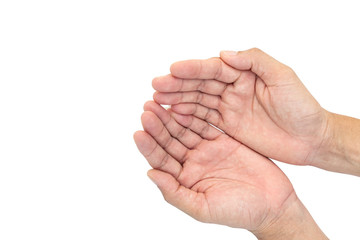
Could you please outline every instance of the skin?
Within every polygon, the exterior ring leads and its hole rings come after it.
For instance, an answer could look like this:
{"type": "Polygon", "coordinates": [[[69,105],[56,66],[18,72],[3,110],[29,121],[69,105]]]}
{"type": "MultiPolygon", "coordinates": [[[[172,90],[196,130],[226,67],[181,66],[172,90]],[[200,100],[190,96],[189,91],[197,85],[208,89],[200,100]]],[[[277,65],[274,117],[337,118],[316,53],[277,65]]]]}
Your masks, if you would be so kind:
{"type": "Polygon", "coordinates": [[[153,87],[157,91],[154,95],[154,100],[160,104],[172,105],[172,110],[178,114],[193,115],[218,127],[232,137],[245,145],[266,156],[287,163],[299,165],[310,165],[333,171],[359,175],[360,164],[359,151],[350,146],[353,141],[360,143],[360,123],[353,121],[352,126],[356,131],[342,133],[338,126],[340,117],[323,109],[301,82],[293,70],[258,49],[252,49],[242,52],[222,52],[219,58],[213,58],[205,60],[191,60],[174,63],[171,67],[171,74],[153,79],[153,87]],[[342,135],[345,140],[338,143],[334,142],[334,135],[342,135]],[[344,161],[344,155],[353,156],[344,161]],[[335,147],[337,153],[329,154],[335,147]],[[342,142],[350,142],[345,146],[342,142]],[[346,154],[349,150],[352,154],[346,154]]]}
{"type": "MultiPolygon", "coordinates": [[[[243,71],[228,65],[230,59],[215,58],[204,60],[194,60],[178,62],[171,66],[171,75],[153,79],[153,86],[157,91],[154,95],[154,99],[157,103],[172,105],[173,111],[182,114],[191,114],[207,121],[218,127],[237,140],[262,154],[274,159],[293,164],[306,165],[312,162],[312,153],[318,149],[322,142],[326,131],[327,117],[326,113],[301,83],[293,71],[266,55],[266,60],[276,66],[276,69],[270,68],[272,72],[245,61],[239,63],[243,71]]],[[[252,49],[251,55],[262,54],[252,49]]]]}
{"type": "Polygon", "coordinates": [[[138,148],[153,168],[147,174],[161,191],[166,201],[200,221],[221,224],[233,227],[249,229],[260,239],[303,239],[311,236],[311,239],[326,239],[296,195],[290,182],[280,169],[269,159],[255,152],[226,134],[214,128],[205,121],[193,116],[180,115],[166,110],[154,102],[147,102],[144,107],[144,112],[141,118],[144,130],[135,133],[134,138],[138,148]],[[294,218],[294,214],[299,217],[294,218]]]}
{"type": "Polygon", "coordinates": [[[144,131],[135,132],[134,139],[139,149],[153,168],[147,174],[159,188],[167,201],[198,220],[249,229],[258,239],[270,240],[295,239],[327,239],[296,195],[288,179],[267,156],[284,162],[301,165],[313,165],[327,170],[351,174],[360,176],[360,120],[328,112],[321,107],[306,89],[296,75],[290,68],[257,49],[241,52],[222,52],[220,57],[206,60],[192,60],[179,62],[172,65],[170,75],[153,79],[153,86],[157,91],[154,95],[155,101],[161,104],[172,105],[172,109],[167,111],[153,101],[145,104],[142,120],[144,131]],[[219,127],[222,131],[217,130],[209,124],[219,127]]]}

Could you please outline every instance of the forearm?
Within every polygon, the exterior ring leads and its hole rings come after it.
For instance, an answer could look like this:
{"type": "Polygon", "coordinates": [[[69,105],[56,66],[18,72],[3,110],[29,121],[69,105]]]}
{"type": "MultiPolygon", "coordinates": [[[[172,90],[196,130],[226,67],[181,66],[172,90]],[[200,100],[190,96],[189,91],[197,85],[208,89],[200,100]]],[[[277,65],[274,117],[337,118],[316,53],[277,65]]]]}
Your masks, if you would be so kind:
{"type": "Polygon", "coordinates": [[[358,119],[332,113],[329,113],[328,128],[324,142],[319,150],[318,157],[313,163],[314,166],[331,171],[355,175],[360,177],[360,120],[358,119]]]}
{"type": "Polygon", "coordinates": [[[304,240],[308,239],[315,240],[328,240],[328,239],[318,226],[305,207],[299,199],[286,209],[282,216],[265,229],[262,229],[252,233],[260,240],[304,240]]]}

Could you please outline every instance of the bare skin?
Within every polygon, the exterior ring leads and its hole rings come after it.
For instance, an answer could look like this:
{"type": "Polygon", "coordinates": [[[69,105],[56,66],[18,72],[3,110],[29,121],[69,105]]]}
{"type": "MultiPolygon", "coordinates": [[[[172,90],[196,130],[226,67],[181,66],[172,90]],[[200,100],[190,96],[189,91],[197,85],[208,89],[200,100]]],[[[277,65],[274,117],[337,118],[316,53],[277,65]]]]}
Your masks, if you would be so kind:
{"type": "Polygon", "coordinates": [[[142,116],[143,131],[136,132],[134,136],[135,141],[140,151],[154,169],[149,171],[148,175],[160,189],[166,201],[198,220],[204,222],[216,223],[250,230],[260,239],[310,239],[327,239],[320,230],[296,195],[292,186],[287,177],[283,173],[272,161],[257,153],[197,117],[180,115],[164,109],[159,105],[153,102],[147,102],[144,107],[145,112],[142,116]]]}
{"type": "Polygon", "coordinates": [[[278,239],[327,239],[296,195],[288,179],[274,163],[263,155],[291,164],[310,165],[333,171],[351,174],[360,176],[360,120],[327,112],[314,99],[291,69],[257,49],[241,52],[222,52],[221,57],[204,60],[192,60],[175,63],[171,68],[171,75],[153,79],[153,86],[157,91],[154,95],[154,100],[161,104],[172,105],[172,109],[167,111],[153,101],[145,104],[142,120],[145,131],[138,131],[134,136],[137,146],[153,168],[147,173],[161,191],[167,201],[200,221],[220,224],[248,229],[259,239],[267,240],[278,239]],[[208,123],[218,126],[222,131],[217,130],[208,123]]]}
{"type": "MultiPolygon", "coordinates": [[[[206,60],[194,60],[179,62],[172,65],[171,70],[171,75],[154,79],[153,86],[158,91],[154,96],[155,101],[161,104],[173,105],[173,111],[182,114],[192,114],[217,126],[231,136],[253,149],[271,158],[285,162],[302,165],[309,164],[312,160],[312,153],[318,149],[324,139],[327,123],[327,114],[310,94],[291,70],[285,66],[278,66],[270,72],[264,69],[256,69],[256,65],[249,65],[247,70],[238,70],[228,65],[219,58],[214,58],[206,60]]],[[[269,62],[276,61],[267,55],[269,62]]]]}
{"type": "MultiPolygon", "coordinates": [[[[191,60],[174,63],[171,67],[171,74],[153,79],[153,88],[158,91],[154,94],[154,100],[161,104],[172,105],[172,110],[180,114],[193,115],[218,127],[232,137],[245,145],[266,156],[284,162],[299,165],[311,165],[332,171],[359,175],[360,169],[360,159],[345,161],[337,154],[329,155],[330,150],[337,144],[333,141],[334,132],[338,124],[334,119],[340,118],[322,108],[301,82],[292,69],[257,49],[252,49],[244,52],[222,52],[220,58],[213,58],[205,60],[191,60]]],[[[356,132],[347,134],[348,142],[355,140],[360,143],[359,135],[360,123],[354,125],[356,132]]],[[[356,157],[355,151],[350,154],[356,157]]]]}

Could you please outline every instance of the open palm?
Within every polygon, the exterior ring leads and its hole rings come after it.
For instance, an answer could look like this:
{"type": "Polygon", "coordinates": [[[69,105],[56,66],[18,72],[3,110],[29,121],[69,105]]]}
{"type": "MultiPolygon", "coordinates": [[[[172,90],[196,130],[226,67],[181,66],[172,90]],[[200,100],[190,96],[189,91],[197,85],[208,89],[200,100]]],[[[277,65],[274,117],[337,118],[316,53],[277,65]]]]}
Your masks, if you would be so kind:
{"type": "Polygon", "coordinates": [[[135,141],[139,149],[154,169],[149,171],[148,175],[159,187],[167,201],[200,221],[216,223],[253,230],[265,227],[280,215],[287,206],[297,199],[292,186],[288,179],[272,161],[262,156],[220,131],[214,128],[206,122],[193,116],[180,115],[164,109],[159,105],[153,102],[149,102],[144,107],[145,111],[142,117],[143,126],[145,131],[139,131],[134,135],[135,141]]]}
{"type": "MultiPolygon", "coordinates": [[[[316,101],[306,89],[291,69],[266,55],[268,65],[270,61],[273,66],[266,66],[271,70],[265,70],[265,67],[258,67],[251,65],[248,70],[241,70],[231,67],[218,58],[214,58],[206,60],[192,60],[175,63],[171,68],[172,74],[154,79],[153,86],[157,91],[154,96],[154,100],[161,104],[173,105],[172,111],[182,114],[190,114],[202,119],[218,127],[237,140],[264,155],[284,162],[303,165],[309,164],[324,138],[327,124],[326,117],[326,112],[316,101]]],[[[250,54],[259,54],[257,51],[250,54]]]]}

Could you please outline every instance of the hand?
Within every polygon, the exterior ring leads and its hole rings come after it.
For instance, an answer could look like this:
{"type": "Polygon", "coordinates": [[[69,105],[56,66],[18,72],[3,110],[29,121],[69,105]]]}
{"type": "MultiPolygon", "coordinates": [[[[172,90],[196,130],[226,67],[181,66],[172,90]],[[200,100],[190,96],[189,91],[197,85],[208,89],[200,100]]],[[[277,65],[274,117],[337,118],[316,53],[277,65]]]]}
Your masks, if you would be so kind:
{"type": "Polygon", "coordinates": [[[154,169],[148,172],[149,177],[155,182],[168,202],[200,221],[215,223],[261,232],[262,229],[268,229],[271,224],[277,221],[290,206],[297,205],[299,201],[289,180],[277,166],[270,160],[262,156],[225,134],[217,130],[204,121],[192,116],[179,115],[166,110],[154,102],[147,102],[144,107],[145,111],[142,117],[142,123],[145,131],[139,131],[135,133],[134,138],[139,149],[154,169]]]}
{"type": "Polygon", "coordinates": [[[321,147],[327,140],[328,136],[327,132],[329,113],[323,109],[307,90],[292,70],[256,48],[247,51],[230,53],[222,52],[221,59],[215,58],[204,60],[193,60],[178,62],[171,66],[171,75],[153,79],[153,87],[158,91],[154,95],[154,100],[161,104],[173,105],[172,110],[180,114],[191,114],[218,127],[234,138],[258,152],[268,157],[284,162],[301,165],[312,164],[321,147]]]}

